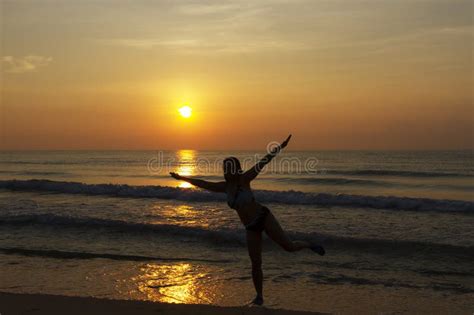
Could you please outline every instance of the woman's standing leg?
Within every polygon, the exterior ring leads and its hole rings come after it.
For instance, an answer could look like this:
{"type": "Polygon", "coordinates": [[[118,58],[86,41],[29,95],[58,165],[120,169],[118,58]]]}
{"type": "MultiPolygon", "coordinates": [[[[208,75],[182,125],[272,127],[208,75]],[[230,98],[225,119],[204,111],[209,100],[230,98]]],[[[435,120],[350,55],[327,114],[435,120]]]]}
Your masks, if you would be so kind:
{"type": "Polygon", "coordinates": [[[252,277],[257,296],[253,302],[255,304],[263,305],[263,282],[262,259],[262,233],[253,231],[247,231],[247,240],[248,252],[251,260],[252,268],[252,277]]]}

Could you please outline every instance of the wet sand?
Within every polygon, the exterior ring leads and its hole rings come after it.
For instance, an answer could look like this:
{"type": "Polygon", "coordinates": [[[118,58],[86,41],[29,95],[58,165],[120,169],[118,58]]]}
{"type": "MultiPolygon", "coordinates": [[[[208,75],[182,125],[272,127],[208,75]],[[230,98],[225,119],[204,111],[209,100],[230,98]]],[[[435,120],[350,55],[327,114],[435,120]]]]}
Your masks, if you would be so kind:
{"type": "Polygon", "coordinates": [[[113,314],[117,315],[126,314],[173,314],[213,315],[221,314],[225,315],[240,314],[265,314],[288,315],[307,315],[322,314],[324,313],[305,312],[276,309],[269,309],[261,307],[224,307],[205,305],[179,304],[172,304],[143,301],[101,299],[89,297],[76,297],[53,295],[0,293],[0,314],[5,315],[30,314],[40,315],[43,314],[63,314],[76,315],[91,314],[113,314]]]}

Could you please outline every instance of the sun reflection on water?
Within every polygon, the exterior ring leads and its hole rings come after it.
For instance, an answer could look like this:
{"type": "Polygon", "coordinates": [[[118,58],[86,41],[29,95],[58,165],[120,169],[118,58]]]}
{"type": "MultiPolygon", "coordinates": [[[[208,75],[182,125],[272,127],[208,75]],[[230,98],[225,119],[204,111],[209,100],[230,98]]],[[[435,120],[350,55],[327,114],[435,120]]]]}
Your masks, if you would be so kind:
{"type": "Polygon", "coordinates": [[[148,300],[167,303],[203,304],[208,304],[212,303],[213,297],[213,287],[207,283],[210,278],[206,273],[200,272],[192,265],[188,263],[178,263],[174,264],[146,264],[141,269],[141,274],[131,280],[137,281],[138,289],[141,293],[145,294],[148,300]]]}
{"type": "MultiPolygon", "coordinates": [[[[195,161],[196,152],[193,150],[180,150],[176,153],[179,163],[175,171],[179,174],[183,176],[190,176],[194,175],[195,171],[194,161],[195,161]]],[[[179,185],[180,188],[191,188],[192,186],[191,184],[183,181],[181,181],[179,185]]]]}
{"type": "Polygon", "coordinates": [[[158,204],[152,207],[151,211],[155,219],[150,223],[157,224],[171,224],[179,226],[197,226],[206,228],[209,227],[209,218],[206,213],[202,208],[197,208],[191,205],[168,205],[164,206],[160,204],[158,204]]]}

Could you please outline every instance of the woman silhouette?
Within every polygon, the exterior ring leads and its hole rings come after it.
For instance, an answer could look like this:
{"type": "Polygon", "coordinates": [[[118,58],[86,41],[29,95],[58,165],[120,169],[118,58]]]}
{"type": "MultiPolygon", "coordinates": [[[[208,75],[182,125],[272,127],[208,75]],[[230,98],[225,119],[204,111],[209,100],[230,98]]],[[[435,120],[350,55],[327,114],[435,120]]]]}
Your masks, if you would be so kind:
{"type": "Polygon", "coordinates": [[[262,159],[253,167],[245,172],[242,171],[240,161],[234,157],[229,157],[224,160],[223,167],[225,181],[217,182],[211,182],[198,179],[184,177],[172,172],[170,174],[173,178],[185,181],[195,186],[215,192],[226,193],[229,207],[236,210],[246,230],[246,234],[248,250],[252,265],[252,277],[257,295],[251,304],[258,305],[263,305],[263,294],[262,290],[263,274],[261,265],[262,261],[261,255],[262,249],[262,232],[265,231],[268,236],[285,250],[290,252],[294,252],[306,248],[308,248],[321,255],[325,255],[325,251],[322,246],[304,241],[294,241],[290,240],[270,210],[255,200],[250,186],[250,182],[255,179],[264,166],[270,162],[281,150],[286,147],[292,135],[289,135],[287,139],[280,145],[276,147],[262,159]]]}

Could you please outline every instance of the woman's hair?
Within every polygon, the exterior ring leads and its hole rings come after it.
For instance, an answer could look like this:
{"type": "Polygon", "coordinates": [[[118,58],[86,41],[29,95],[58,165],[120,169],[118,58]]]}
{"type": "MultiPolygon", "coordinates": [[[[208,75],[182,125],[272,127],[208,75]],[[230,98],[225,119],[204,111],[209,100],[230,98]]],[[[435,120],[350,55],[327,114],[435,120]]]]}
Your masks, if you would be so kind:
{"type": "Polygon", "coordinates": [[[223,164],[224,174],[228,174],[233,175],[242,174],[242,170],[240,162],[236,157],[228,157],[224,159],[223,164]]]}

